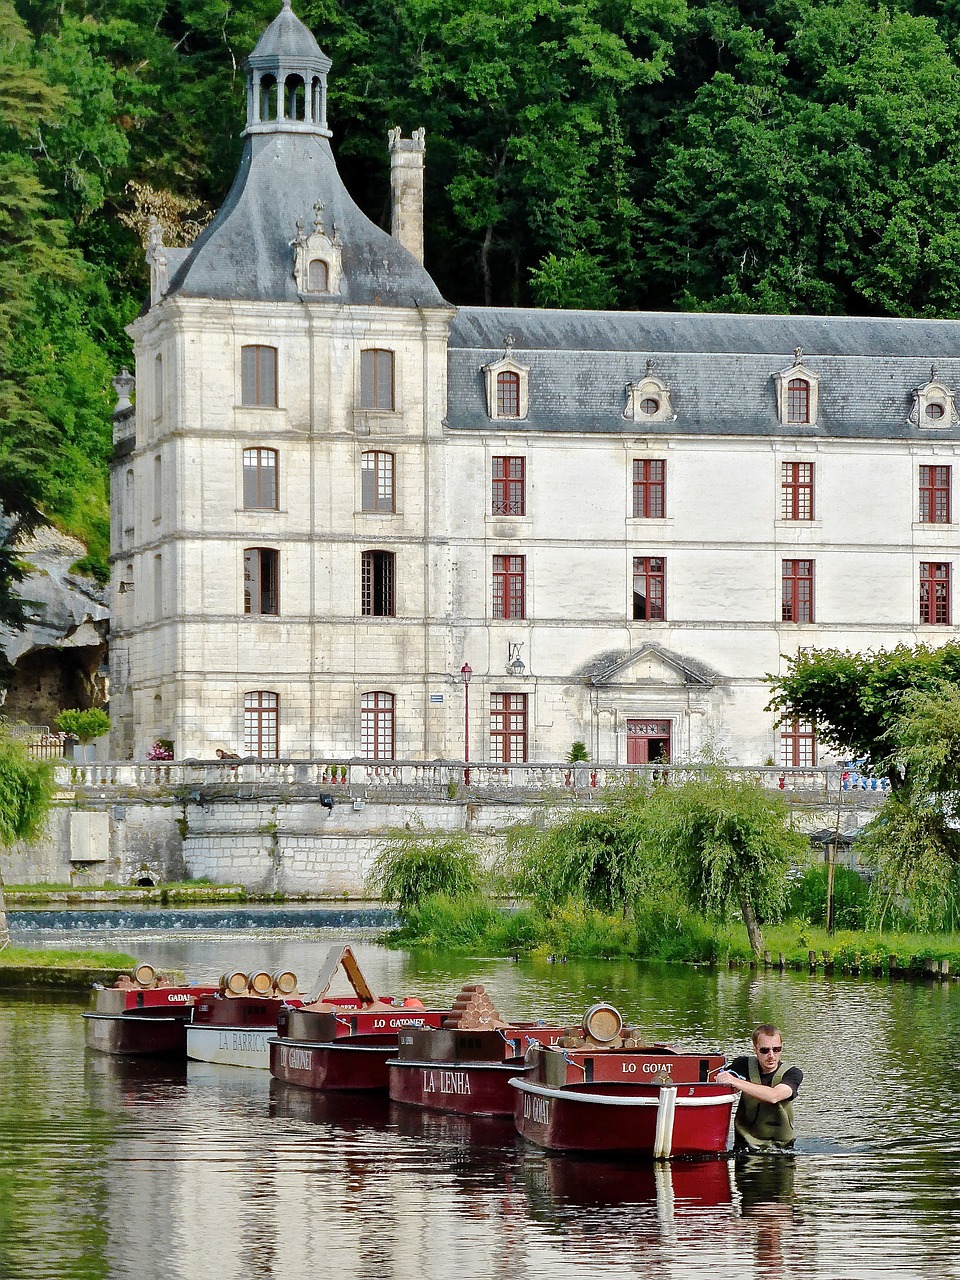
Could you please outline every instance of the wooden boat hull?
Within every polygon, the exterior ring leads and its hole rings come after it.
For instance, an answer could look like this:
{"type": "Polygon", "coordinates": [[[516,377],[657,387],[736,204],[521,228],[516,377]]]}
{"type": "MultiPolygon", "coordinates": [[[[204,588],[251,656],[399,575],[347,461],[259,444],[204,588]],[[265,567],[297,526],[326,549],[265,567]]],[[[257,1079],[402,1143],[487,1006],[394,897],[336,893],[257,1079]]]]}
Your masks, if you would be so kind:
{"type": "Polygon", "coordinates": [[[276,1036],[276,1023],[261,1025],[200,1024],[192,1023],[186,1026],[186,1054],[190,1060],[266,1070],[270,1064],[270,1039],[276,1036]]]}
{"type": "Polygon", "coordinates": [[[350,1035],[330,1042],[312,1042],[279,1038],[272,1038],[269,1046],[271,1075],[276,1079],[310,1089],[318,1090],[386,1093],[388,1088],[388,1060],[396,1055],[397,1047],[396,1034],[350,1035]]]}
{"type": "Polygon", "coordinates": [[[517,1075],[509,1082],[515,1094],[514,1115],[516,1128],[523,1138],[547,1150],[622,1154],[659,1159],[681,1156],[718,1155],[727,1149],[732,1109],[737,1094],[722,1085],[693,1083],[681,1085],[633,1084],[584,1084],[551,1087],[517,1075]]]}
{"type": "Polygon", "coordinates": [[[514,1108],[514,1094],[509,1081],[525,1071],[522,1059],[474,1062],[457,1060],[447,1062],[434,1060],[420,1061],[403,1058],[391,1058],[388,1064],[390,1098],[396,1102],[418,1107],[464,1115],[510,1116],[514,1108]]]}
{"type": "Polygon", "coordinates": [[[186,1057],[186,1020],[189,1010],[176,1014],[161,1008],[154,1012],[137,1011],[115,1014],[84,1012],[86,1045],[90,1048],[111,1055],[162,1057],[186,1057]]]}

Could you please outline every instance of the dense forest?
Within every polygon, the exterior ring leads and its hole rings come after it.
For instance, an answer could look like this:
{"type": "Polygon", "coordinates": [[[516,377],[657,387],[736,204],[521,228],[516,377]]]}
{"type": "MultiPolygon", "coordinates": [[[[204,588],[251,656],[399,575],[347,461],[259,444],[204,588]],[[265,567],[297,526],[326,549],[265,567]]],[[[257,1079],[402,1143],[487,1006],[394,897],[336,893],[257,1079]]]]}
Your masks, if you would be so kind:
{"type": "MultiPolygon", "coordinates": [[[[387,128],[427,129],[427,266],[451,302],[558,306],[954,316],[960,314],[960,0],[570,0],[300,0],[294,8],[331,57],[330,116],[341,173],[370,217],[388,223],[387,128]]],[[[16,621],[14,534],[44,514],[88,543],[87,571],[106,573],[110,378],[131,356],[123,327],[138,311],[147,282],[139,234],[145,210],[160,211],[171,243],[184,243],[223,198],[238,161],[245,110],[243,59],[280,6],[277,0],[0,0],[0,504],[8,520],[0,541],[0,619],[16,621]]]]}

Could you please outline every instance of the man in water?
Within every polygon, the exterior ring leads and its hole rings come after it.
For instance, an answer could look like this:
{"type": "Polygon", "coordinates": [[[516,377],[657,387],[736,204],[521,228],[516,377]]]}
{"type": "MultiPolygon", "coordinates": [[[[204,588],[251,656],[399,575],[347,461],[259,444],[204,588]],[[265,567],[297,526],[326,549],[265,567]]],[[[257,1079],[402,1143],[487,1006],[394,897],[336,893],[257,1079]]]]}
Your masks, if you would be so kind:
{"type": "Polygon", "coordinates": [[[772,1024],[761,1024],[754,1032],[752,1038],[755,1056],[742,1055],[714,1077],[717,1083],[729,1086],[741,1094],[734,1119],[735,1136],[734,1151],[782,1151],[792,1149],[794,1142],[793,1101],[797,1094],[804,1075],[798,1067],[785,1067],[782,1062],[783,1042],[780,1030],[772,1024]]]}

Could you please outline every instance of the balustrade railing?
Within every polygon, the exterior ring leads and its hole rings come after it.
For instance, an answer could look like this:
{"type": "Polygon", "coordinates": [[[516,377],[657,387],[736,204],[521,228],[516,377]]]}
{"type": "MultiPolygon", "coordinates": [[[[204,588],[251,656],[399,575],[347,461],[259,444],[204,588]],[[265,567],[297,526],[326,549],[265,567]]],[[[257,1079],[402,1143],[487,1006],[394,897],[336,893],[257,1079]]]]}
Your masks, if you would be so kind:
{"type": "MultiPolygon", "coordinates": [[[[702,767],[680,764],[623,766],[555,763],[498,764],[447,762],[385,761],[356,761],[346,764],[319,761],[249,759],[245,760],[63,763],[56,768],[56,781],[61,788],[185,791],[205,787],[323,790],[331,793],[405,789],[442,794],[451,799],[474,793],[519,792],[533,794],[591,793],[644,784],[677,784],[704,776],[702,767]]],[[[840,799],[855,791],[886,792],[888,780],[864,776],[849,766],[835,765],[818,768],[780,768],[768,766],[729,766],[725,771],[733,778],[754,781],[771,790],[840,799]]]]}

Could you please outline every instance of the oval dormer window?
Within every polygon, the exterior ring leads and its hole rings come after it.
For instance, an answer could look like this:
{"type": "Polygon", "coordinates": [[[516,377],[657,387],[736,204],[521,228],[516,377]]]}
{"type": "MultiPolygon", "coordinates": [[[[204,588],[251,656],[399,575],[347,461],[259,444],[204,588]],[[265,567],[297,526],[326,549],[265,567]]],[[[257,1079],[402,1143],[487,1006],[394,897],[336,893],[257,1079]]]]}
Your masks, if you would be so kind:
{"type": "Polygon", "coordinates": [[[659,411],[660,407],[660,403],[656,398],[648,397],[641,400],[640,405],[640,412],[647,416],[655,416],[659,411]]]}
{"type": "Polygon", "coordinates": [[[311,292],[327,292],[329,288],[329,269],[326,261],[319,258],[309,260],[307,288],[311,292]]]}
{"type": "Polygon", "coordinates": [[[945,415],[946,410],[944,404],[940,402],[934,401],[927,404],[925,408],[925,414],[928,419],[939,422],[945,415]]]}

